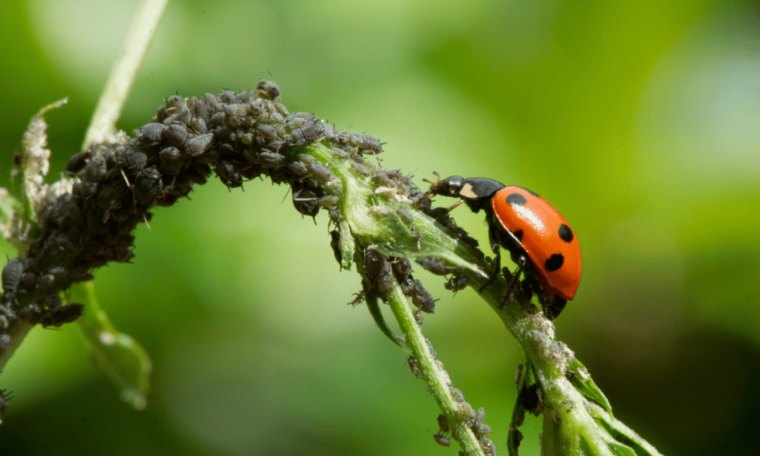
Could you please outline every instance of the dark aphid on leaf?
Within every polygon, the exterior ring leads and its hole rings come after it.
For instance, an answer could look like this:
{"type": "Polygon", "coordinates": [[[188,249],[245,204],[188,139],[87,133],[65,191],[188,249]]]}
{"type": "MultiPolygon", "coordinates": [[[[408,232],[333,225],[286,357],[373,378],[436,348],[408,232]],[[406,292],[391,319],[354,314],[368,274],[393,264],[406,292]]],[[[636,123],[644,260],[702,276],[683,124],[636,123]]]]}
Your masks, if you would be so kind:
{"type": "Polygon", "coordinates": [[[7,262],[4,267],[2,273],[2,281],[3,291],[7,294],[14,294],[18,291],[18,286],[24,271],[24,264],[22,260],[16,258],[7,262]]]}
{"type": "MultiPolygon", "coordinates": [[[[165,131],[164,136],[165,141],[170,145],[181,149],[185,149],[187,141],[190,135],[190,134],[186,127],[180,124],[173,124],[165,131]]],[[[191,152],[185,151],[189,154],[191,152]]]]}
{"type": "Polygon", "coordinates": [[[153,203],[161,194],[163,190],[163,185],[160,172],[155,167],[149,167],[140,172],[137,177],[133,188],[136,199],[141,204],[147,206],[153,203]]]}
{"type": "Polygon", "coordinates": [[[303,186],[298,185],[294,185],[292,189],[292,198],[293,204],[297,211],[303,215],[314,217],[317,215],[320,209],[319,200],[321,196],[313,190],[303,186]]]}
{"type": "Polygon", "coordinates": [[[393,279],[389,262],[376,247],[370,246],[365,249],[364,254],[364,267],[366,276],[370,281],[370,285],[383,300],[387,300],[393,288],[393,279]]]}
{"type": "Polygon", "coordinates": [[[187,141],[186,151],[188,155],[192,157],[196,157],[204,154],[210,147],[212,143],[213,137],[213,133],[205,133],[207,134],[198,135],[187,141]]]}
{"type": "Polygon", "coordinates": [[[90,152],[86,151],[82,151],[84,152],[79,152],[71,156],[66,166],[66,170],[69,175],[75,175],[85,167],[90,157],[90,152]]]}
{"type": "Polygon", "coordinates": [[[106,177],[107,169],[106,160],[101,156],[95,155],[90,157],[90,159],[78,175],[81,179],[93,182],[100,182],[106,177]]]}
{"type": "Polygon", "coordinates": [[[280,90],[278,86],[275,82],[266,80],[262,80],[258,82],[256,88],[258,93],[261,97],[273,100],[280,96],[280,90]]]}
{"type": "Polygon", "coordinates": [[[146,154],[140,151],[132,151],[127,154],[126,159],[126,165],[128,169],[135,172],[144,169],[148,162],[148,158],[146,154]]]}
{"type": "Polygon", "coordinates": [[[161,123],[150,123],[145,125],[139,129],[139,137],[145,139],[149,143],[156,143],[160,142],[165,132],[169,127],[161,123]]]}
{"type": "Polygon", "coordinates": [[[184,164],[181,152],[175,147],[171,146],[163,149],[159,152],[159,169],[164,173],[171,176],[175,176],[180,174],[183,164],[184,164]]]}
{"type": "Polygon", "coordinates": [[[450,265],[444,261],[438,258],[432,257],[418,257],[415,261],[426,269],[434,274],[439,275],[446,275],[454,272],[458,269],[455,267],[450,265]]]}
{"type": "Polygon", "coordinates": [[[231,162],[227,161],[220,161],[215,168],[217,174],[222,182],[228,187],[232,188],[241,186],[243,181],[242,177],[237,166],[231,162]]]}

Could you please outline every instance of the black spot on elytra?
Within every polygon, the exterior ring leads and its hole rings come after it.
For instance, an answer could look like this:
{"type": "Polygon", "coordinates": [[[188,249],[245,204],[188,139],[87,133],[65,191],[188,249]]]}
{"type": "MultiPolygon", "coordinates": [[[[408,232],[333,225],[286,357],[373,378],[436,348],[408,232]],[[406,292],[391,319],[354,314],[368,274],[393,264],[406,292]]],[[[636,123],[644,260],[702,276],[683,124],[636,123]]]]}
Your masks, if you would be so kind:
{"type": "Polygon", "coordinates": [[[568,243],[572,241],[574,237],[574,236],[573,232],[569,226],[565,224],[561,224],[558,230],[558,234],[560,238],[564,241],[568,243]]]}
{"type": "Polygon", "coordinates": [[[507,196],[506,201],[508,204],[513,205],[521,206],[527,203],[527,201],[524,196],[523,196],[518,193],[512,193],[507,196]]]}
{"type": "Polygon", "coordinates": [[[564,262],[564,256],[559,253],[555,253],[550,256],[545,262],[545,266],[546,270],[550,272],[555,271],[561,268],[564,262]]]}
{"type": "Polygon", "coordinates": [[[512,233],[515,238],[519,241],[522,241],[523,235],[524,234],[523,230],[517,230],[512,233]]]}

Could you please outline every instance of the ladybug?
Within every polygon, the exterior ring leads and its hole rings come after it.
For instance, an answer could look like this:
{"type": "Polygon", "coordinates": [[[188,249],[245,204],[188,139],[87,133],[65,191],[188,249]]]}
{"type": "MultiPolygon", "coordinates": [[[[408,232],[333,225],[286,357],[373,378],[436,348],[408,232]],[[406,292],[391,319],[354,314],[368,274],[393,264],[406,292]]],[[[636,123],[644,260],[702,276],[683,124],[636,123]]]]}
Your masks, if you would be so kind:
{"type": "Polygon", "coordinates": [[[496,272],[500,266],[500,247],[507,249],[518,266],[511,279],[507,279],[512,285],[522,272],[525,277],[524,287],[529,293],[536,292],[548,318],[553,319],[559,315],[568,300],[572,300],[576,293],[581,277],[581,253],[578,239],[566,219],[549,203],[534,192],[518,186],[507,186],[495,180],[484,178],[463,178],[458,175],[434,182],[429,193],[461,198],[473,212],[485,211],[487,219],[491,247],[496,255],[496,272]]]}

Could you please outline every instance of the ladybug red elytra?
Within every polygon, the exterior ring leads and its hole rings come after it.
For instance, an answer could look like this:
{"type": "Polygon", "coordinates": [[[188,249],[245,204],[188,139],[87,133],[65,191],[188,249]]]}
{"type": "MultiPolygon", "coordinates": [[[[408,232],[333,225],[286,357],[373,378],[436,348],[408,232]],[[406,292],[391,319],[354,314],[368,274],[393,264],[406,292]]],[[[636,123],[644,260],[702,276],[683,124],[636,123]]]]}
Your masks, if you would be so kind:
{"type": "Polygon", "coordinates": [[[507,186],[495,180],[483,178],[463,178],[459,176],[453,176],[434,182],[429,193],[461,198],[474,212],[486,211],[491,246],[496,256],[496,269],[500,267],[500,246],[507,249],[518,266],[514,274],[516,279],[521,272],[525,274],[527,286],[531,292],[536,292],[548,318],[556,318],[565,306],[567,300],[572,300],[576,293],[581,277],[581,252],[577,237],[565,218],[550,204],[534,192],[518,186],[507,186]]]}

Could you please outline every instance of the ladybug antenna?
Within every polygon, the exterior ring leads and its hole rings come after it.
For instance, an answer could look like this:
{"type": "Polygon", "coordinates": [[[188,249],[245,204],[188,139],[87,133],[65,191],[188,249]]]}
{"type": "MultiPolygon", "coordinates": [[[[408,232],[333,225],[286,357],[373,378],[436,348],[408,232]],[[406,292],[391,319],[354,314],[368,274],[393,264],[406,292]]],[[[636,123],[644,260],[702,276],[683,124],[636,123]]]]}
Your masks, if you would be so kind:
{"type": "Polygon", "coordinates": [[[432,185],[434,185],[441,181],[440,176],[440,175],[437,171],[433,171],[432,174],[435,175],[436,179],[435,181],[432,181],[428,179],[424,178],[422,179],[423,181],[432,185]]]}

